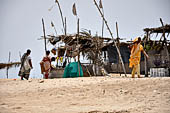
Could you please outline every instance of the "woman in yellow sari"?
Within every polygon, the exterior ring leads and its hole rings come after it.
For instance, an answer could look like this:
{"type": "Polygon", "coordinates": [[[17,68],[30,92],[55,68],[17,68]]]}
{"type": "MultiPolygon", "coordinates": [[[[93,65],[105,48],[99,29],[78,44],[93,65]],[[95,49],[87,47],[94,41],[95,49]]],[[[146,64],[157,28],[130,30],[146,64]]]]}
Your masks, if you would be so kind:
{"type": "Polygon", "coordinates": [[[131,48],[131,53],[129,61],[130,61],[129,67],[132,68],[132,78],[136,77],[135,76],[136,71],[139,79],[140,77],[140,66],[141,52],[143,52],[146,57],[149,58],[149,57],[144,50],[142,45],[139,43],[141,43],[141,39],[142,38],[138,37],[133,41],[133,46],[131,48]]]}

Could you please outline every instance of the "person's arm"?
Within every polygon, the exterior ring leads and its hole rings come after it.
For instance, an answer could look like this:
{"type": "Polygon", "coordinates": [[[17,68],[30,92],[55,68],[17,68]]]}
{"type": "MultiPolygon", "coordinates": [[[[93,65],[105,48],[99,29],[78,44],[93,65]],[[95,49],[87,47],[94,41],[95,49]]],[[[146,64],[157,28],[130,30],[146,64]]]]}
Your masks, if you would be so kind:
{"type": "Polygon", "coordinates": [[[29,63],[31,67],[32,68],[33,68],[32,65],[31,59],[29,59],[29,63]]]}
{"type": "Polygon", "coordinates": [[[131,44],[129,44],[128,47],[130,50],[132,49],[133,45],[131,44]]]}
{"type": "Polygon", "coordinates": [[[143,54],[148,58],[149,58],[148,54],[143,50],[142,49],[143,54]]]}

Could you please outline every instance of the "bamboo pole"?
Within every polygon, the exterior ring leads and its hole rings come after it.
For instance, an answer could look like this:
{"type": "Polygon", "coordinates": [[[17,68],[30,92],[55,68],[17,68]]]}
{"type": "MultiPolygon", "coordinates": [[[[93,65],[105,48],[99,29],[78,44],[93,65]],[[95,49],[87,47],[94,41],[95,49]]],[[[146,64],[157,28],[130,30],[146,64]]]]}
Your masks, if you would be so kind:
{"type": "Polygon", "coordinates": [[[116,26],[117,38],[119,38],[118,27],[118,25],[116,21],[116,26]]]}
{"type": "Polygon", "coordinates": [[[125,74],[125,76],[127,76],[126,73],[125,67],[123,61],[119,50],[113,37],[113,35],[108,25],[106,20],[103,15],[99,7],[96,2],[96,0],[94,0],[94,2],[96,6],[99,11],[99,12],[101,15],[101,16],[103,19],[110,34],[113,40],[114,44],[116,47],[120,60],[122,64],[123,70],[125,74]]]}
{"type": "MultiPolygon", "coordinates": [[[[117,38],[117,44],[119,51],[120,49],[120,43],[119,39],[118,26],[117,22],[116,21],[116,26],[117,38]]],[[[121,77],[121,69],[120,58],[118,58],[119,62],[118,63],[118,69],[121,77]]]]}
{"type": "MultiPolygon", "coordinates": [[[[144,56],[145,60],[144,58],[145,68],[145,77],[148,77],[148,66],[147,65],[148,61],[146,56],[144,56]]],[[[144,47],[148,39],[149,34],[150,33],[146,32],[146,38],[144,42],[144,47]]]]}
{"type": "Polygon", "coordinates": [[[19,50],[19,54],[20,60],[21,62],[21,52],[19,50]]]}
{"type": "MultiPolygon", "coordinates": [[[[9,56],[8,63],[10,63],[11,52],[9,52],[9,56]]],[[[8,80],[8,73],[9,67],[7,67],[6,74],[8,80]]]]}
{"type": "Polygon", "coordinates": [[[67,33],[67,28],[66,17],[65,18],[65,28],[64,26],[65,30],[65,36],[67,33]]]}
{"type": "Polygon", "coordinates": [[[79,17],[77,20],[77,41],[78,53],[78,66],[79,78],[80,76],[80,63],[79,65],[80,61],[80,54],[78,45],[79,43],[79,17]]]}
{"type": "MultiPolygon", "coordinates": [[[[62,23],[63,27],[63,31],[64,29],[65,31],[64,20],[61,8],[58,0],[56,0],[56,2],[58,6],[60,12],[62,23]]],[[[66,33],[65,32],[65,34],[66,34],[66,33]]]]}
{"type": "Polygon", "coordinates": [[[57,36],[57,31],[53,22],[51,20],[51,25],[54,29],[57,36]]]}
{"type": "Polygon", "coordinates": [[[99,73],[98,74],[99,70],[99,38],[97,32],[96,35],[96,40],[97,44],[96,42],[97,46],[96,44],[97,50],[96,48],[97,51],[95,52],[96,60],[95,65],[95,69],[96,77],[99,73]]]}
{"type": "Polygon", "coordinates": [[[43,30],[44,38],[45,49],[45,53],[47,50],[46,43],[46,39],[45,28],[44,21],[42,17],[43,30]]]}
{"type": "MultiPolygon", "coordinates": [[[[102,38],[104,34],[104,20],[102,18],[102,38]]],[[[104,15],[104,10],[102,6],[103,17],[104,15]]]]}
{"type": "MultiPolygon", "coordinates": [[[[103,15],[104,17],[104,9],[102,4],[102,0],[100,0],[99,3],[99,8],[103,9],[102,10],[103,15]]],[[[103,37],[104,25],[104,20],[102,18],[102,37],[103,37]]]]}

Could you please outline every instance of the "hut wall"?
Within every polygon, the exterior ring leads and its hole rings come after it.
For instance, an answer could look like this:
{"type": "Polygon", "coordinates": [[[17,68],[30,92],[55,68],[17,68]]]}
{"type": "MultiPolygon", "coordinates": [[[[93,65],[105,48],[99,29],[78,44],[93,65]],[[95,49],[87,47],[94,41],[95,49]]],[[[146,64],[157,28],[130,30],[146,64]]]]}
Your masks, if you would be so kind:
{"type": "MultiPolygon", "coordinates": [[[[150,50],[148,53],[148,54],[150,58],[149,58],[147,63],[148,69],[148,73],[151,67],[152,68],[156,67],[157,66],[153,63],[157,60],[161,61],[161,63],[159,67],[167,67],[166,63],[167,61],[167,57],[165,49],[164,49],[160,51],[158,55],[158,51],[154,50],[150,50]]],[[[112,63],[111,67],[108,72],[116,73],[120,73],[118,72],[124,73],[122,67],[122,66],[120,63],[121,68],[119,70],[118,64],[112,63]]],[[[144,56],[145,55],[141,54],[141,58],[140,69],[141,74],[145,74],[145,67],[144,56]]],[[[129,68],[129,63],[125,63],[125,67],[127,75],[128,74],[130,74],[132,70],[133,69],[129,68]]]]}
{"type": "Polygon", "coordinates": [[[157,60],[158,61],[160,61],[160,66],[157,67],[167,67],[167,61],[168,63],[167,56],[165,49],[161,51],[160,52],[159,54],[154,50],[149,51],[148,53],[150,58],[148,60],[148,69],[156,67],[157,66],[153,63],[157,60]]]}

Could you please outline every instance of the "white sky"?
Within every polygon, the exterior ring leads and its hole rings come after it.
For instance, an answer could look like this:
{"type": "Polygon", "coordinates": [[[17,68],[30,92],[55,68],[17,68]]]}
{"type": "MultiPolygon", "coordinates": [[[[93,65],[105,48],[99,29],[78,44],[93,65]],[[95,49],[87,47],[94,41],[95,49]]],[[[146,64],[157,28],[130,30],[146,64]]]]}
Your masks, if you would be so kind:
{"type": "MultiPolygon", "coordinates": [[[[44,45],[43,41],[36,40],[43,35],[41,19],[44,18],[46,30],[46,34],[54,34],[54,31],[51,27],[50,23],[53,21],[57,30],[57,34],[62,34],[62,27],[60,15],[57,5],[53,7],[52,12],[47,10],[53,5],[55,0],[0,0],[0,52],[1,50],[0,58],[0,62],[4,63],[8,61],[9,50],[12,54],[11,61],[19,61],[19,51],[23,54],[29,47],[32,51],[31,55],[34,69],[31,72],[31,77],[41,77],[39,63],[42,58],[44,54],[44,45]]],[[[144,36],[143,28],[150,27],[157,27],[161,26],[159,19],[162,18],[164,22],[170,24],[170,0],[102,0],[104,8],[105,16],[115,38],[116,36],[115,23],[118,22],[119,32],[119,36],[127,39],[125,40],[131,40],[138,36],[144,36]]],[[[94,4],[93,0],[59,0],[63,13],[64,17],[67,17],[67,29],[68,33],[75,33],[77,28],[76,27],[76,19],[72,12],[72,4],[76,2],[77,12],[80,19],[80,28],[84,28],[92,30],[92,34],[96,34],[96,32],[101,36],[101,31],[102,21],[98,11],[94,4]]],[[[17,78],[19,68],[9,69],[9,78],[17,78]]],[[[5,78],[6,70],[0,70],[0,78],[5,78]]],[[[105,28],[104,36],[110,37],[108,32],[105,28]]],[[[50,48],[49,44],[47,48],[50,48]]],[[[96,0],[97,2],[100,0],[96,0]]]]}

